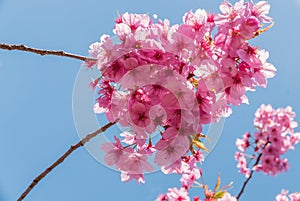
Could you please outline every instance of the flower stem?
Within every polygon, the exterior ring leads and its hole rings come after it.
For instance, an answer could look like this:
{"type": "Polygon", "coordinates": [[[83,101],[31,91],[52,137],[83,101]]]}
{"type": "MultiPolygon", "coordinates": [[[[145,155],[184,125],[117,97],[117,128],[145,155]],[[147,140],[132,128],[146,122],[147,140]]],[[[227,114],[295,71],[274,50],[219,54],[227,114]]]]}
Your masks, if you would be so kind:
{"type": "Polygon", "coordinates": [[[77,143],[73,145],[59,158],[50,166],[37,176],[26,189],[17,200],[18,201],[22,201],[30,192],[44,177],[60,164],[74,151],[80,147],[85,145],[89,140],[95,137],[99,134],[105,132],[109,127],[113,126],[116,122],[110,122],[97,130],[93,132],[88,134],[81,140],[77,143]]]}

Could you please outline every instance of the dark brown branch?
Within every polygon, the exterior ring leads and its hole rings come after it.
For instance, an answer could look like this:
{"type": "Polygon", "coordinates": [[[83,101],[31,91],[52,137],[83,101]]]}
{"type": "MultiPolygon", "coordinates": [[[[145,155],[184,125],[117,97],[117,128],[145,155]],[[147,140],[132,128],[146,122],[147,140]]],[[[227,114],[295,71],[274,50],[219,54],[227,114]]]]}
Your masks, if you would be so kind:
{"type": "Polygon", "coordinates": [[[28,47],[22,44],[8,44],[0,43],[0,49],[9,50],[16,50],[30,52],[44,56],[45,55],[53,55],[58,56],[67,57],[79,60],[86,61],[92,61],[96,59],[92,58],[86,57],[83,56],[69,53],[59,50],[50,50],[38,49],[30,47],[28,47]]]}
{"type": "MultiPolygon", "coordinates": [[[[243,193],[247,184],[250,180],[254,172],[254,170],[252,169],[248,178],[247,178],[243,184],[243,185],[237,197],[236,196],[237,201],[238,201],[241,196],[243,193]]],[[[258,165],[259,162],[261,157],[262,157],[262,153],[260,153],[256,160],[255,164],[253,166],[254,168],[257,164],[258,165]]]]}
{"type": "Polygon", "coordinates": [[[105,132],[109,127],[113,126],[116,122],[109,123],[95,131],[87,135],[81,140],[77,143],[73,145],[58,159],[50,166],[44,170],[41,174],[36,177],[22,194],[18,199],[18,201],[22,201],[30,192],[44,177],[60,164],[74,151],[85,144],[86,143],[91,139],[95,137],[99,134],[105,132]]]}

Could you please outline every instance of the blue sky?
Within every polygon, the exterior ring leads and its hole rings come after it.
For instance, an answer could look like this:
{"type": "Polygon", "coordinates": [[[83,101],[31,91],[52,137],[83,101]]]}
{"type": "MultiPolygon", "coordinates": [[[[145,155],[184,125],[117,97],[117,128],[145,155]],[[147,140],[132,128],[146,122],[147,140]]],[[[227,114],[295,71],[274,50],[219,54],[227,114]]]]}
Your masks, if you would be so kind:
{"type": "MultiPolygon", "coordinates": [[[[0,168],[0,201],[16,200],[33,178],[46,168],[73,144],[79,140],[73,119],[72,108],[72,93],[77,74],[81,66],[81,61],[51,56],[41,56],[23,52],[12,52],[0,50],[0,168]]],[[[104,2],[93,0],[80,1],[36,0],[21,1],[13,0],[1,0],[0,5],[0,42],[11,43],[21,43],[34,47],[48,49],[60,49],[77,54],[86,55],[90,44],[98,40],[102,34],[112,34],[113,23],[118,11],[125,12],[156,14],[161,18],[169,18],[172,23],[180,23],[183,14],[190,9],[204,8],[212,12],[218,12],[218,4],[222,1],[196,0],[154,0],[142,1],[126,0],[122,1],[112,0],[104,2]]],[[[216,147],[204,162],[204,181],[213,186],[219,172],[224,185],[234,180],[234,187],[231,191],[235,196],[245,178],[237,173],[234,155],[236,150],[234,146],[235,138],[240,136],[245,132],[254,130],[252,124],[254,112],[262,103],[271,104],[275,107],[284,107],[290,104],[298,114],[296,120],[300,122],[299,48],[300,42],[299,36],[300,6],[299,0],[279,1],[271,0],[271,14],[276,24],[271,30],[251,42],[270,52],[270,62],[274,64],[278,71],[276,77],[270,80],[268,88],[249,93],[250,104],[235,108],[232,116],[226,120],[222,136],[216,147]]],[[[178,176],[167,176],[160,173],[146,175],[146,184],[139,185],[134,182],[122,183],[119,174],[96,161],[85,149],[81,148],[50,174],[28,195],[27,200],[34,201],[45,201],[62,200],[66,201],[127,200],[135,201],[155,199],[159,193],[166,192],[168,187],[179,186],[178,176]]],[[[300,191],[300,154],[300,146],[295,151],[287,153],[291,166],[290,171],[275,177],[268,177],[262,174],[255,174],[241,200],[274,200],[275,195],[284,187],[293,191],[300,191]]],[[[91,132],[94,128],[85,128],[91,132]]],[[[89,90],[87,82],[85,90],[89,90]]]]}

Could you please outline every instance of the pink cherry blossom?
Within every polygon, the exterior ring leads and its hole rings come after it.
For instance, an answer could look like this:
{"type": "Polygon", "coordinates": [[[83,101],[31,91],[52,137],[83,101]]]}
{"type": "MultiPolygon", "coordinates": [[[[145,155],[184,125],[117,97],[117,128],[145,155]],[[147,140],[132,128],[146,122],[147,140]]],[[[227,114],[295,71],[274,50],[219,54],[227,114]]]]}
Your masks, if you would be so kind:
{"type": "Polygon", "coordinates": [[[179,188],[181,189],[175,188],[169,188],[167,194],[166,194],[170,201],[190,201],[190,197],[188,195],[188,191],[184,188],[179,188]]]}
{"type": "Polygon", "coordinates": [[[190,167],[188,163],[187,163],[183,160],[181,159],[183,158],[181,158],[177,160],[171,164],[166,166],[162,166],[161,169],[161,171],[165,174],[170,174],[172,173],[181,174],[187,171],[189,168],[190,167]]]}
{"type": "Polygon", "coordinates": [[[238,151],[244,152],[245,152],[245,151],[250,145],[249,138],[251,137],[250,132],[249,134],[248,132],[244,134],[242,139],[237,139],[236,142],[236,147],[240,150],[238,151]]]}
{"type": "Polygon", "coordinates": [[[110,108],[111,101],[114,90],[114,89],[110,84],[108,81],[101,81],[103,82],[99,84],[100,91],[99,89],[98,93],[99,97],[97,99],[97,103],[98,103],[100,107],[106,108],[110,108]]]}
{"type": "Polygon", "coordinates": [[[264,23],[268,23],[272,22],[272,18],[266,15],[269,14],[270,6],[268,2],[266,1],[260,1],[255,4],[254,5],[252,0],[249,1],[249,6],[251,13],[251,15],[257,18],[260,22],[264,23]]]}
{"type": "Polygon", "coordinates": [[[123,159],[119,165],[120,170],[121,170],[128,173],[132,175],[135,174],[143,174],[144,171],[151,172],[153,169],[149,162],[147,162],[147,155],[138,153],[136,152],[132,152],[134,153],[127,153],[125,157],[123,157],[123,159]]]}
{"type": "Polygon", "coordinates": [[[158,196],[155,201],[168,201],[168,196],[166,194],[162,194],[158,196]]]}
{"type": "Polygon", "coordinates": [[[164,141],[162,142],[167,142],[165,145],[157,144],[156,149],[158,150],[155,156],[155,158],[154,160],[157,165],[162,166],[170,165],[176,161],[187,152],[189,148],[189,143],[190,145],[188,138],[184,136],[178,136],[171,140],[170,139],[171,142],[164,141]]]}
{"type": "Polygon", "coordinates": [[[207,19],[207,14],[205,10],[201,9],[197,9],[195,13],[194,13],[191,11],[187,12],[183,17],[183,20],[184,24],[191,25],[194,29],[195,30],[199,30],[204,23],[206,23],[207,19]]]}
{"type": "Polygon", "coordinates": [[[237,160],[238,161],[237,168],[239,168],[239,171],[240,173],[246,175],[244,176],[248,178],[250,174],[250,170],[247,165],[247,161],[245,155],[243,153],[239,152],[238,151],[235,155],[235,160],[237,160]]]}
{"type": "Polygon", "coordinates": [[[145,183],[144,175],[142,174],[133,174],[126,172],[121,171],[121,181],[125,181],[127,182],[133,179],[134,179],[139,183],[145,183]]]}
{"type": "Polygon", "coordinates": [[[137,126],[141,127],[145,127],[149,125],[150,124],[150,120],[148,112],[149,110],[144,104],[137,102],[133,104],[130,109],[130,115],[132,120],[137,126]]]}
{"type": "Polygon", "coordinates": [[[257,66],[261,64],[261,62],[259,58],[258,57],[258,49],[255,47],[250,46],[249,44],[245,43],[241,49],[237,51],[238,56],[245,62],[250,66],[257,66]]]}
{"type": "Polygon", "coordinates": [[[183,187],[187,189],[191,188],[195,181],[199,179],[201,175],[201,170],[196,168],[193,169],[193,170],[188,173],[183,173],[181,179],[180,177],[180,182],[181,182],[183,187]]]}
{"type": "Polygon", "coordinates": [[[233,5],[228,1],[226,0],[220,4],[220,9],[222,14],[218,14],[214,19],[217,26],[222,25],[226,25],[230,23],[232,23],[239,20],[240,17],[245,15],[246,10],[246,6],[243,1],[244,0],[241,0],[235,3],[235,5],[233,5]]]}
{"type": "Polygon", "coordinates": [[[112,165],[116,165],[118,166],[123,155],[123,147],[120,142],[120,140],[116,137],[114,137],[115,141],[115,143],[106,143],[102,144],[101,149],[106,153],[104,157],[106,164],[112,166],[112,165]]]}
{"type": "Polygon", "coordinates": [[[237,201],[237,199],[231,195],[231,194],[227,192],[228,193],[224,193],[226,194],[220,199],[217,200],[219,201],[237,201]]]}
{"type": "Polygon", "coordinates": [[[150,17],[148,15],[144,14],[133,14],[125,13],[117,19],[116,20],[116,24],[114,28],[114,32],[121,40],[125,40],[127,35],[129,35],[133,32],[140,28],[147,28],[151,23],[150,17]]]}
{"type": "Polygon", "coordinates": [[[257,66],[254,67],[254,73],[253,77],[257,86],[266,87],[267,85],[267,79],[270,78],[274,77],[276,72],[276,68],[271,64],[266,61],[269,56],[269,53],[264,50],[261,50],[257,52],[259,58],[261,62],[261,65],[257,66]]]}
{"type": "Polygon", "coordinates": [[[259,26],[259,21],[256,17],[250,16],[250,17],[244,20],[242,25],[241,26],[240,31],[239,29],[241,36],[242,36],[246,39],[250,39],[254,37],[256,32],[257,30],[258,32],[259,26]]]}
{"type": "Polygon", "coordinates": [[[122,142],[127,143],[125,144],[131,145],[136,143],[136,135],[132,134],[131,132],[125,131],[119,135],[122,137],[123,137],[122,142]]]}
{"type": "Polygon", "coordinates": [[[276,196],[276,201],[300,201],[300,193],[298,192],[292,193],[288,195],[288,191],[283,189],[282,189],[281,193],[276,196]]]}
{"type": "Polygon", "coordinates": [[[253,171],[260,171],[266,174],[277,175],[277,174],[288,170],[289,166],[288,159],[282,156],[290,149],[294,149],[294,145],[299,142],[299,134],[294,132],[294,128],[296,128],[297,124],[294,120],[295,114],[290,106],[283,108],[273,109],[271,105],[261,105],[261,107],[256,111],[255,115],[254,124],[258,130],[254,135],[252,142],[249,140],[253,137],[248,133],[242,137],[244,139],[237,139],[236,144],[240,152],[237,152],[236,157],[238,164],[237,166],[243,174],[250,172],[245,168],[249,166],[245,156],[250,155],[246,153],[251,146],[252,145],[254,148],[252,156],[252,160],[257,161],[255,165],[252,168],[253,171]]]}
{"type": "Polygon", "coordinates": [[[289,201],[288,196],[287,198],[288,191],[287,191],[283,189],[280,194],[276,196],[276,201],[289,201]]]}
{"type": "Polygon", "coordinates": [[[298,192],[294,192],[296,193],[291,193],[289,196],[289,197],[291,200],[292,201],[300,201],[300,193],[298,192]]]}

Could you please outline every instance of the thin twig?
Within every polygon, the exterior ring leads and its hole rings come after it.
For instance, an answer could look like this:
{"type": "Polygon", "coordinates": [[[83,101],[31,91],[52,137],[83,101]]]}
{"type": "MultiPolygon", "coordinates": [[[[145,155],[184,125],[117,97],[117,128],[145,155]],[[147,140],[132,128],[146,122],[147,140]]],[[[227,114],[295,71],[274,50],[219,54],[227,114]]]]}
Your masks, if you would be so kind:
{"type": "Polygon", "coordinates": [[[74,151],[85,144],[86,143],[91,139],[95,137],[99,134],[104,132],[110,127],[116,123],[117,122],[111,122],[109,123],[95,131],[87,135],[81,140],[77,143],[73,145],[58,159],[50,166],[47,168],[40,174],[36,177],[22,194],[18,199],[18,201],[22,201],[30,192],[44,177],[60,164],[74,151]]]}
{"type": "MultiPolygon", "coordinates": [[[[250,180],[254,172],[254,170],[252,169],[249,176],[245,181],[243,184],[243,185],[237,197],[236,196],[237,201],[238,201],[241,196],[243,193],[247,184],[250,180]]],[[[262,153],[260,153],[256,160],[255,165],[254,163],[253,167],[257,165],[258,165],[259,162],[261,157],[262,157],[262,153]]]]}
{"type": "Polygon", "coordinates": [[[29,52],[37,54],[44,56],[45,55],[53,55],[58,56],[67,57],[84,61],[92,61],[96,59],[92,58],[91,58],[79,55],[68,53],[61,50],[47,50],[28,47],[22,44],[10,44],[0,43],[0,49],[9,50],[16,50],[29,52]]]}

